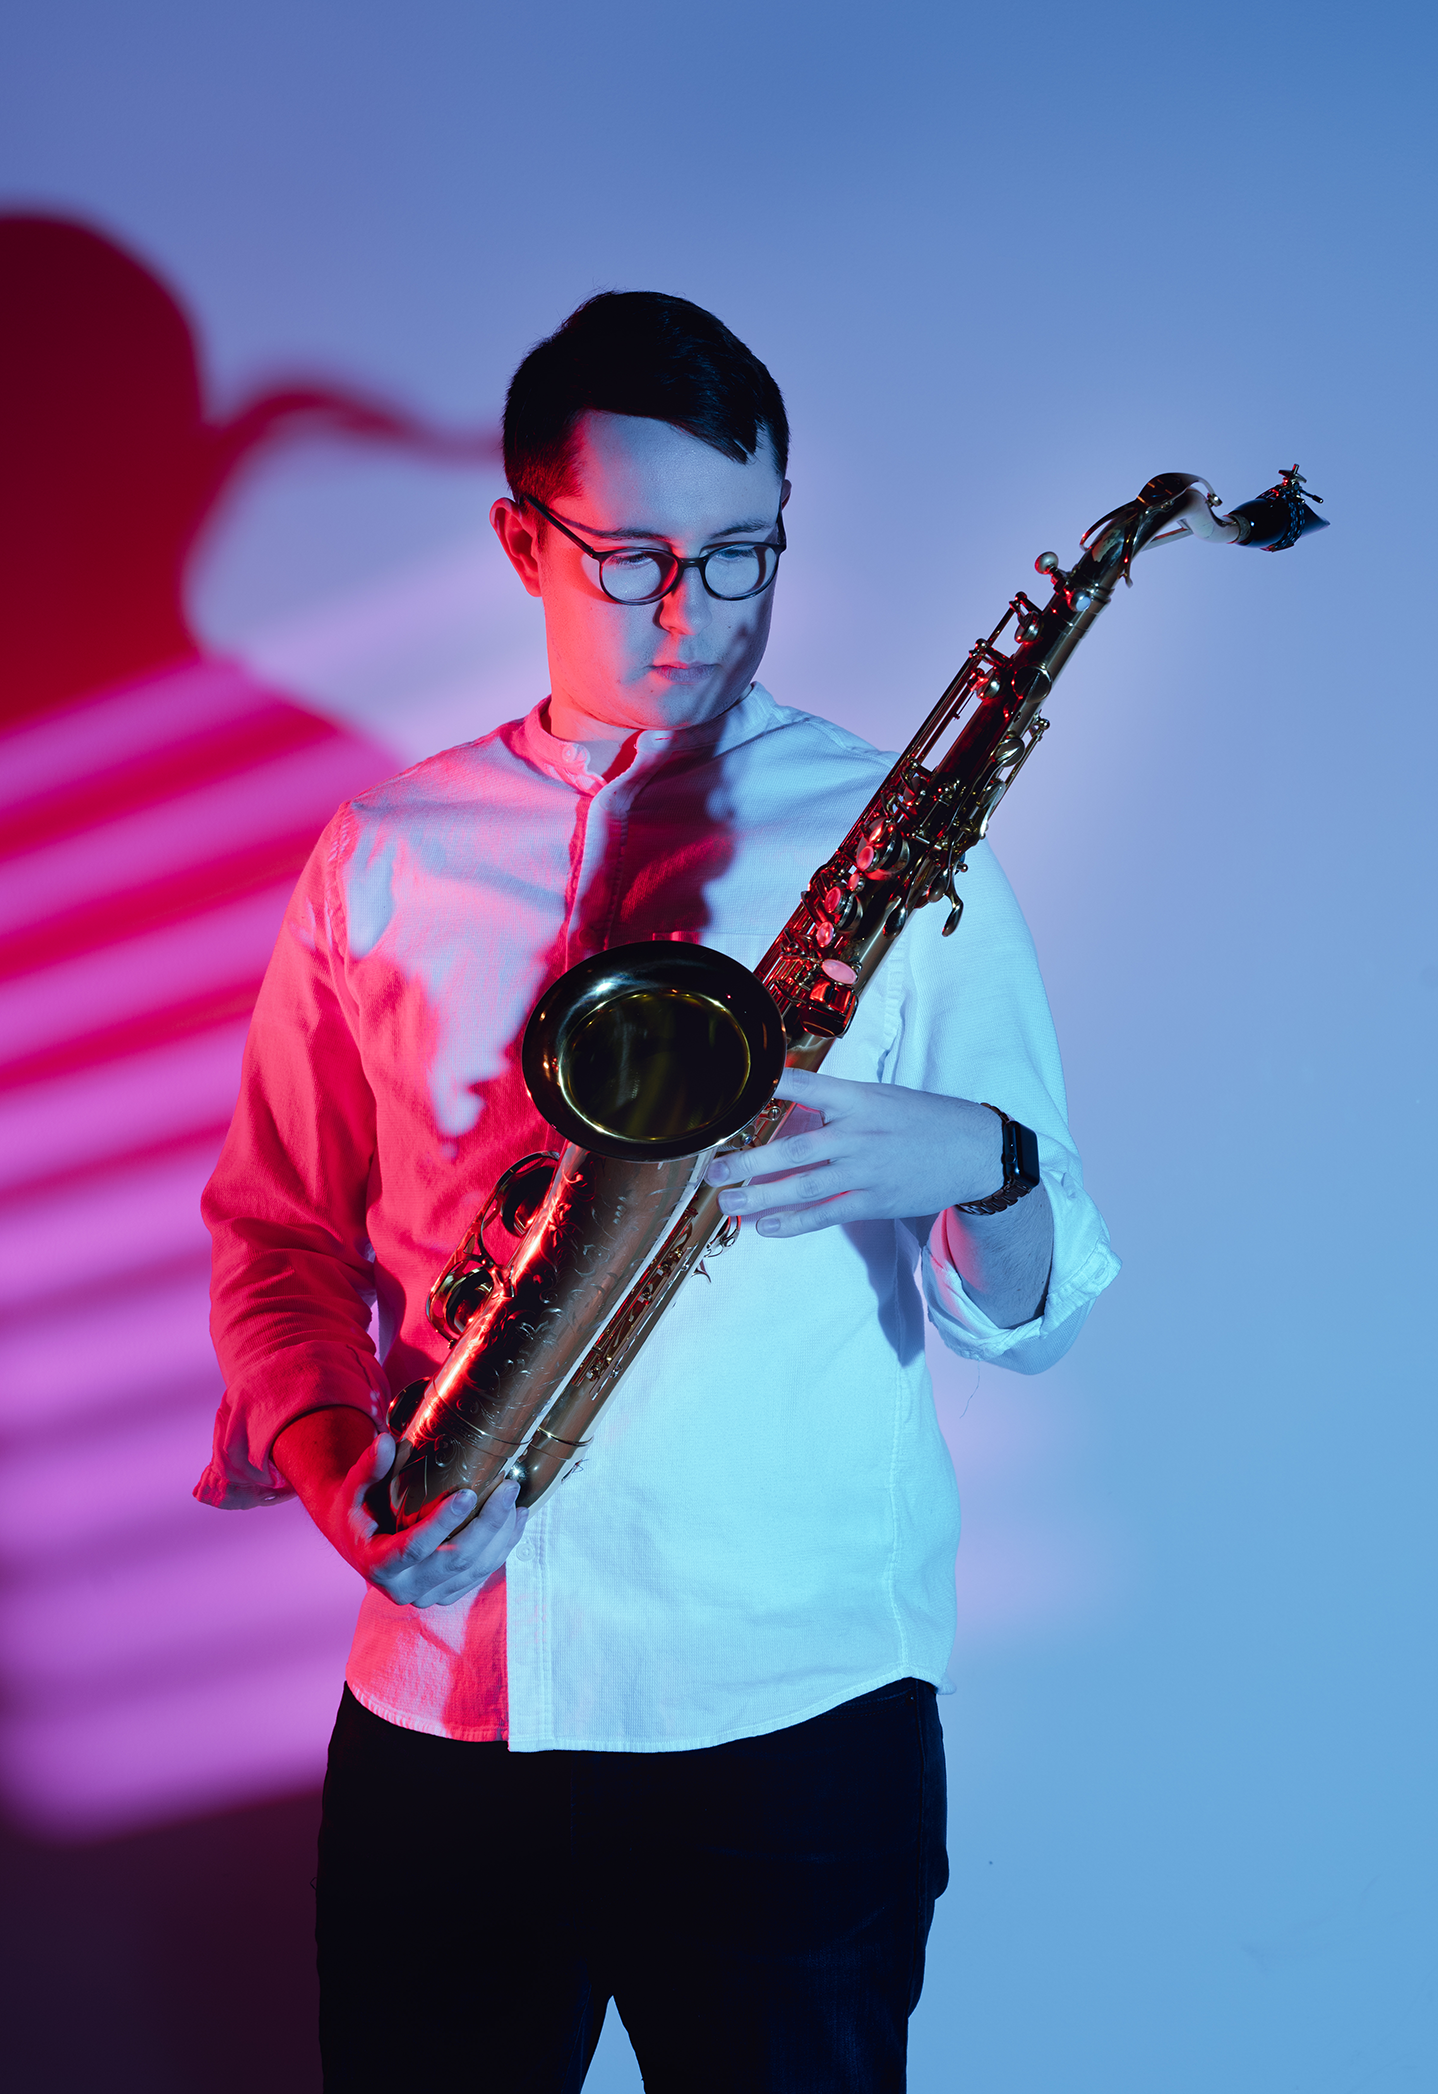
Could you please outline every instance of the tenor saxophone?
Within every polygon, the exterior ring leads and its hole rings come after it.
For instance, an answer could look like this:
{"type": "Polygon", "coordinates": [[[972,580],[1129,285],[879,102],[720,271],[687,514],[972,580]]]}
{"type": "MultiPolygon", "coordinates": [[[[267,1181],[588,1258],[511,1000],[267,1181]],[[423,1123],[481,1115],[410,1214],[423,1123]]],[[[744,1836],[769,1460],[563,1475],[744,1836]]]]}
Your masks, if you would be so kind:
{"type": "Polygon", "coordinates": [[[980,639],[752,973],[722,953],[660,941],[611,949],[576,965],[541,996],[522,1036],[522,1072],[533,1102],[565,1147],[524,1157],[505,1173],[430,1290],[428,1316],[452,1349],[432,1379],[400,1390],[387,1419],[398,1444],[388,1492],[397,1524],[407,1527],[437,1498],[468,1486],[481,1504],[504,1478],[519,1479],[519,1504],[534,1505],[581,1455],[594,1419],[688,1275],[738,1233],[703,1176],[719,1145],[745,1150],[774,1139],[792,1108],[771,1096],[785,1066],[818,1069],[914,909],[945,902],[944,936],[960,925],[965,860],[1049,725],[1041,711],[1058,674],[1143,549],[1184,535],[1278,551],[1322,525],[1295,465],[1262,495],[1224,515],[1210,484],[1195,475],[1161,474],[1085,532],[1071,570],[1047,551],[1034,564],[1052,592],[1042,606],[1020,591],[988,637],[980,639]],[[496,1217],[521,1242],[506,1264],[491,1257],[484,1234],[496,1217]]]}

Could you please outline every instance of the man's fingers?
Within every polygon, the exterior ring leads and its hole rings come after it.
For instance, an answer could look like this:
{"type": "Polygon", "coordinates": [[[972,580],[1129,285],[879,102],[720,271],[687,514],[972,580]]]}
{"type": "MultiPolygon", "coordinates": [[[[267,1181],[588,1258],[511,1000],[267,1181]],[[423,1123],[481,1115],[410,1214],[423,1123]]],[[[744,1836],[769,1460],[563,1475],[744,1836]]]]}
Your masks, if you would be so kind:
{"type": "Polygon", "coordinates": [[[756,1214],[825,1199],[852,1189],[852,1180],[841,1167],[827,1163],[818,1168],[796,1172],[772,1183],[753,1183],[741,1188],[725,1189],[720,1202],[722,1211],[731,1214],[756,1214]]]}
{"type": "Polygon", "coordinates": [[[421,1562],[452,1541],[455,1551],[469,1557],[483,1556],[516,1523],[521,1530],[528,1513],[515,1510],[520,1482],[512,1478],[496,1487],[475,1518],[476,1493],[469,1489],[459,1490],[438,1503],[404,1535],[403,1560],[411,1565],[421,1562]]]}
{"type": "Polygon", "coordinates": [[[756,1224],[757,1232],[766,1237],[780,1238],[795,1237],[868,1217],[868,1206],[860,1194],[842,1193],[834,1197],[800,1208],[792,1208],[764,1214],[756,1224]]]}
{"type": "Polygon", "coordinates": [[[786,1069],[773,1095],[808,1108],[810,1115],[818,1115],[818,1123],[751,1150],[736,1151],[716,1156],[706,1171],[707,1182],[714,1185],[732,1184],[824,1160],[838,1160],[868,1124],[863,1111],[868,1094],[885,1088],[799,1069],[786,1069]]]}
{"type": "Polygon", "coordinates": [[[519,1483],[513,1479],[497,1488],[474,1517],[475,1492],[465,1489],[438,1503],[390,1549],[382,1566],[372,1576],[397,1603],[425,1607],[450,1604],[475,1591],[506,1558],[524,1530],[528,1511],[516,1507],[519,1483]]]}
{"type": "Polygon", "coordinates": [[[851,1081],[797,1068],[786,1067],[773,1095],[782,1099],[808,1104],[822,1110],[829,1104],[836,1110],[842,1106],[845,1092],[857,1088],[851,1081]]]}
{"type": "Polygon", "coordinates": [[[475,1507],[476,1493],[469,1489],[462,1489],[438,1501],[414,1525],[404,1529],[394,1561],[397,1565],[412,1566],[422,1562],[444,1544],[470,1519],[475,1507]]]}
{"type": "Polygon", "coordinates": [[[490,1496],[476,1517],[457,1539],[456,1546],[476,1555],[507,1539],[512,1528],[515,1540],[527,1521],[529,1509],[516,1506],[520,1485],[518,1479],[512,1479],[500,1485],[490,1496]]]}
{"type": "Polygon", "coordinates": [[[718,1185],[741,1183],[754,1178],[787,1172],[811,1163],[831,1160],[831,1151],[835,1146],[827,1128],[780,1138],[755,1148],[716,1156],[706,1172],[707,1182],[718,1185]]]}

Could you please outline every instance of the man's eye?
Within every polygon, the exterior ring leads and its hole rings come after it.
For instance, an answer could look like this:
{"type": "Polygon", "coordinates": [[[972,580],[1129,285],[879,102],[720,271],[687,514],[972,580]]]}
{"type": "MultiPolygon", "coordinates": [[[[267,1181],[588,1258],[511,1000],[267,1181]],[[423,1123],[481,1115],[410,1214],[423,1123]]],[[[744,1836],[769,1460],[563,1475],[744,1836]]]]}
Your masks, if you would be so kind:
{"type": "Polygon", "coordinates": [[[620,552],[609,555],[605,563],[606,572],[624,576],[657,575],[662,571],[660,563],[651,554],[637,550],[633,552],[620,552]]]}
{"type": "Polygon", "coordinates": [[[643,602],[657,595],[663,588],[666,576],[664,566],[653,554],[636,549],[632,551],[620,551],[606,557],[601,565],[600,578],[605,592],[620,602],[643,602]]]}

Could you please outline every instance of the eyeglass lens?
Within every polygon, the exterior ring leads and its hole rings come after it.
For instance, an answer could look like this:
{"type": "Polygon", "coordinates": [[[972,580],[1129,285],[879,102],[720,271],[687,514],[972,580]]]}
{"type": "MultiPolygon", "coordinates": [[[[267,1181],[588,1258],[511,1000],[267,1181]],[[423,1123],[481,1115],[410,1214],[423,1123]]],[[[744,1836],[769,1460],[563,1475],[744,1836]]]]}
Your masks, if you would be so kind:
{"type": "MultiPolygon", "coordinates": [[[[769,562],[777,550],[769,546],[735,546],[718,547],[696,563],[709,592],[723,600],[734,600],[756,593],[763,585],[769,573],[769,562]]],[[[674,560],[634,549],[605,556],[600,565],[600,582],[606,593],[620,602],[637,603],[660,596],[676,573],[674,560]]]]}

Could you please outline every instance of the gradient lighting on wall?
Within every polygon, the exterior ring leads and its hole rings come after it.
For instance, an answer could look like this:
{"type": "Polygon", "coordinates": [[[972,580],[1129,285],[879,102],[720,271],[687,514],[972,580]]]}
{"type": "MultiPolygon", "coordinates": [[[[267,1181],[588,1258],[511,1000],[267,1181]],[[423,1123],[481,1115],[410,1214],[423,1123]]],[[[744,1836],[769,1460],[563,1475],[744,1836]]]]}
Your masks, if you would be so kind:
{"type": "Polygon", "coordinates": [[[262,442],[301,429],[375,437],[458,459],[492,459],[493,438],[447,439],[376,403],[313,384],[267,393],[225,424],[204,419],[193,338],[177,302],[147,270],[99,235],[59,220],[0,218],[0,292],[11,315],[0,350],[0,420],[8,469],[0,509],[4,723],[0,747],[0,970],[0,1465],[8,1513],[0,1540],[0,1793],[13,1816],[48,1834],[83,1837],[313,1781],[360,1592],[353,1574],[315,1539],[298,1506],[234,1523],[190,1501],[220,1388],[206,1329],[208,1246],[197,1203],[233,1106],[247,1017],[297,872],[336,804],[397,767],[392,750],[297,706],[235,663],[204,659],[183,613],[183,566],[198,529],[235,467],[262,442]]]}

